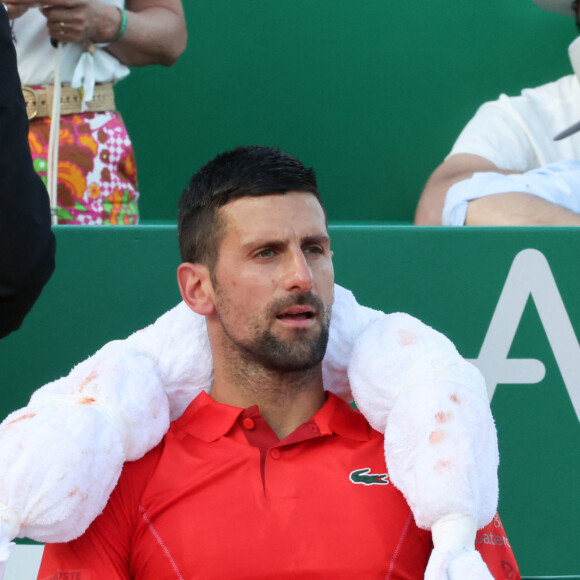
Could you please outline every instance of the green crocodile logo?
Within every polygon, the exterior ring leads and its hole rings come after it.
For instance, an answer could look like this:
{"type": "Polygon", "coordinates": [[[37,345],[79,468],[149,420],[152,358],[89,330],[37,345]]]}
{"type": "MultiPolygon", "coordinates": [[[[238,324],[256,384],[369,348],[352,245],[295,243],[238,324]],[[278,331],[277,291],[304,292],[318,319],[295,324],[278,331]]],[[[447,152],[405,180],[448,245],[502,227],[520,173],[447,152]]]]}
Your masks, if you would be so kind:
{"type": "Polygon", "coordinates": [[[371,485],[387,485],[390,483],[388,478],[388,474],[374,474],[370,473],[371,468],[363,468],[356,470],[352,471],[349,476],[350,481],[356,484],[371,485]]]}

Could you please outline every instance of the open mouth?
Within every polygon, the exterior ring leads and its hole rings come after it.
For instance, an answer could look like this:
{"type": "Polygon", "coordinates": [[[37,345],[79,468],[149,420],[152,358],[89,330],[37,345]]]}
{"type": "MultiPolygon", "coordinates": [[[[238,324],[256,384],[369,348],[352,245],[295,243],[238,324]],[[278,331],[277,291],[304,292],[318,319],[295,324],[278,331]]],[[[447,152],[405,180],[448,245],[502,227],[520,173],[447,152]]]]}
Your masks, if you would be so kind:
{"type": "Polygon", "coordinates": [[[316,311],[311,305],[295,305],[280,312],[277,316],[278,320],[295,325],[306,324],[316,317],[316,311]]]}
{"type": "Polygon", "coordinates": [[[309,311],[305,312],[291,313],[284,313],[277,316],[278,319],[285,320],[306,320],[310,319],[314,317],[314,313],[309,311]]]}

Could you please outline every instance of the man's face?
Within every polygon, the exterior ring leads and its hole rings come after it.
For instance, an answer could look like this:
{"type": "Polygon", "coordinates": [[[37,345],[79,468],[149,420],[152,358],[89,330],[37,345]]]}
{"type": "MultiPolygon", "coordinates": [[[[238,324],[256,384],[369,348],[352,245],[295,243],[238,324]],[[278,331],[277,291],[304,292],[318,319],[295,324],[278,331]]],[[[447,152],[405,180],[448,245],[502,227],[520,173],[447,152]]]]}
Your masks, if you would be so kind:
{"type": "Polygon", "coordinates": [[[215,286],[215,305],[222,331],[221,341],[224,349],[235,349],[243,358],[259,363],[270,370],[289,371],[306,370],[320,363],[325,353],[332,306],[334,277],[329,240],[323,210],[314,195],[307,193],[291,192],[284,195],[272,195],[257,197],[245,197],[228,204],[220,210],[225,229],[214,274],[215,286]]]}

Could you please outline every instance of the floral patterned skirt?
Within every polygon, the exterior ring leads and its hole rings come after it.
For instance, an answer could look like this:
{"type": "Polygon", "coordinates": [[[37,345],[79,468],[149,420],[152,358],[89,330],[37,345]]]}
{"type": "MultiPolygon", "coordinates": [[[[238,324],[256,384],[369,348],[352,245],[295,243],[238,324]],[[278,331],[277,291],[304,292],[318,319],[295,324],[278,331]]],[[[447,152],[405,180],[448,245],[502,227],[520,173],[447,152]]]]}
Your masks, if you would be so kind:
{"type": "MultiPolygon", "coordinates": [[[[138,222],[138,206],[137,176],[133,148],[120,114],[116,112],[80,113],[61,117],[57,196],[57,215],[59,224],[88,225],[132,225],[138,222]]],[[[29,142],[35,169],[46,184],[50,118],[45,117],[31,120],[29,130],[29,142]]]]}

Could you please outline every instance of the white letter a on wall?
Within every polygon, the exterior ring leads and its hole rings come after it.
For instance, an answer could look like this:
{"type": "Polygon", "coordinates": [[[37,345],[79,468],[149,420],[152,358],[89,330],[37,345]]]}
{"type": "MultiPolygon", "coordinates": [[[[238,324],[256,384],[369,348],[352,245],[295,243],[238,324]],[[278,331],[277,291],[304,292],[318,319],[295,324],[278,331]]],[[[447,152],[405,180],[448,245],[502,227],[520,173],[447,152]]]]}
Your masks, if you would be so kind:
{"type": "Polygon", "coordinates": [[[541,361],[534,359],[507,359],[508,354],[516,334],[527,300],[531,296],[534,301],[540,318],[577,416],[580,421],[580,348],[547,260],[542,253],[534,249],[526,249],[517,254],[511,267],[477,359],[471,360],[485,375],[490,401],[498,384],[532,384],[541,381],[545,375],[545,367],[541,361]]]}

